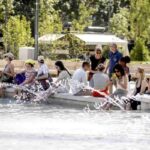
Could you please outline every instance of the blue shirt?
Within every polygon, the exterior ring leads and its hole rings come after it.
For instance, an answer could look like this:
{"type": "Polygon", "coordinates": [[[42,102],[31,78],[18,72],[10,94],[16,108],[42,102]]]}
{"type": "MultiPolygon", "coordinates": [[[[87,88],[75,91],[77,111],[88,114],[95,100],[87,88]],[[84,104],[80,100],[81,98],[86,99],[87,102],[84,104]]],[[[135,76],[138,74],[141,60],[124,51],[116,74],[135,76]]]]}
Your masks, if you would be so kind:
{"type": "Polygon", "coordinates": [[[109,67],[109,74],[113,73],[113,69],[114,67],[119,61],[122,57],[122,54],[118,51],[117,51],[114,53],[110,51],[109,54],[109,60],[110,58],[109,67]]]}

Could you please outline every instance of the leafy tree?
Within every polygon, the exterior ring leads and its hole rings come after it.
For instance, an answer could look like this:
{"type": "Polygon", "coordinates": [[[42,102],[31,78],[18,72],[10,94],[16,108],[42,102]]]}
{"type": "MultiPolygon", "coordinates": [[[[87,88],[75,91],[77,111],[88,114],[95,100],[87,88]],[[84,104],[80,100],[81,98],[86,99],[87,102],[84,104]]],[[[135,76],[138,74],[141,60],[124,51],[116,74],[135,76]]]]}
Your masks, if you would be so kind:
{"type": "Polygon", "coordinates": [[[82,3],[79,5],[79,14],[77,18],[78,19],[73,19],[73,29],[76,31],[82,31],[86,28],[85,27],[92,25],[92,16],[95,11],[95,9],[93,9],[93,8],[89,6],[89,8],[87,11],[88,5],[87,7],[86,1],[82,3]]]}
{"type": "Polygon", "coordinates": [[[5,23],[6,23],[8,19],[10,16],[11,15],[13,14],[13,1],[15,0],[1,0],[0,3],[0,22],[5,23]]]}
{"type": "Polygon", "coordinates": [[[122,8],[128,8],[130,3],[129,4],[130,0],[95,0],[94,3],[95,6],[97,11],[94,13],[93,18],[93,25],[100,26],[108,26],[109,24],[110,18],[114,15],[112,14],[118,13],[118,11],[122,8]]]}
{"type": "Polygon", "coordinates": [[[77,1],[69,0],[59,0],[58,4],[57,2],[54,8],[58,10],[60,14],[62,22],[64,23],[67,22],[72,22],[73,26],[73,29],[79,31],[83,31],[84,28],[89,25],[92,25],[92,17],[94,13],[96,10],[94,6],[94,0],[75,0],[77,1]]]}
{"type": "Polygon", "coordinates": [[[150,41],[150,25],[149,27],[150,21],[150,17],[149,19],[150,13],[150,0],[133,0],[131,1],[130,14],[130,19],[129,17],[130,23],[130,28],[131,28],[130,32],[132,36],[135,40],[140,37],[141,38],[145,41],[150,41]]]}
{"type": "Polygon", "coordinates": [[[25,17],[15,16],[11,16],[13,17],[10,17],[8,21],[6,26],[3,26],[3,38],[4,44],[6,47],[8,43],[9,51],[13,52],[17,57],[18,54],[18,50],[20,46],[31,46],[29,45],[33,44],[33,38],[32,40],[31,35],[30,22],[27,21],[25,17]]]}
{"type": "Polygon", "coordinates": [[[113,33],[119,36],[127,37],[128,39],[131,38],[129,32],[129,14],[130,14],[128,9],[126,8],[122,8],[118,13],[114,14],[110,21],[110,25],[109,30],[113,33]]]}
{"type": "Polygon", "coordinates": [[[132,60],[141,61],[146,61],[150,60],[149,58],[150,58],[149,54],[149,50],[148,49],[145,45],[144,40],[140,38],[137,38],[134,49],[131,51],[131,56],[132,60]]]}
{"type": "Polygon", "coordinates": [[[57,11],[53,8],[55,3],[58,1],[56,0],[41,0],[40,3],[40,8],[39,23],[39,34],[42,35],[50,33],[60,33],[62,30],[62,23],[60,18],[59,15],[58,11],[57,11]]]}

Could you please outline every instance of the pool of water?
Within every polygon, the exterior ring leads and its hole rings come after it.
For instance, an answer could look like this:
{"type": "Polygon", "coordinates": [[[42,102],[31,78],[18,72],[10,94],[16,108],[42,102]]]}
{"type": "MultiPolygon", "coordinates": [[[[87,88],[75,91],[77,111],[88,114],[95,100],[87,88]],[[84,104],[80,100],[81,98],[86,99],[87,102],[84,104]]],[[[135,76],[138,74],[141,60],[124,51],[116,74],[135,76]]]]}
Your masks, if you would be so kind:
{"type": "Polygon", "coordinates": [[[0,100],[0,150],[65,150],[128,150],[146,150],[150,149],[150,116],[149,112],[133,112],[111,111],[107,112],[97,111],[91,111],[87,112],[81,109],[66,108],[59,106],[54,106],[43,104],[17,104],[8,100],[0,100]]]}

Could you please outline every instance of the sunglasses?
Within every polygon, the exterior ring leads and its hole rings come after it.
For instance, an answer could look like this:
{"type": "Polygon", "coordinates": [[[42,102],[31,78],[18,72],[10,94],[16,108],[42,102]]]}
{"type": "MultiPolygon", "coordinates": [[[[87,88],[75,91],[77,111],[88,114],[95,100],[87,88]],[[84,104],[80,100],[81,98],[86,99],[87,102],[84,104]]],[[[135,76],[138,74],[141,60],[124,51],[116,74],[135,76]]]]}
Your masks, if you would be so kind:
{"type": "Polygon", "coordinates": [[[117,73],[121,72],[118,70],[113,71],[116,73],[117,73]]]}
{"type": "Polygon", "coordinates": [[[102,54],[100,52],[96,52],[96,54],[102,54]]]}

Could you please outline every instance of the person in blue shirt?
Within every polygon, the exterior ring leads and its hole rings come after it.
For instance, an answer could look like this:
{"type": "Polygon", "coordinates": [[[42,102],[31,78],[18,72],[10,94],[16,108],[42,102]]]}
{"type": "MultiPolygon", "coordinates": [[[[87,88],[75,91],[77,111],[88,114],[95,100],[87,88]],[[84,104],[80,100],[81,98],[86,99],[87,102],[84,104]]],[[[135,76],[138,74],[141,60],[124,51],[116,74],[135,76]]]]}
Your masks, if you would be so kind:
{"type": "Polygon", "coordinates": [[[106,72],[108,69],[109,77],[111,78],[113,73],[113,69],[116,64],[118,64],[119,60],[122,58],[122,54],[118,51],[117,45],[114,43],[110,45],[109,60],[109,62],[106,68],[106,72]]]}

